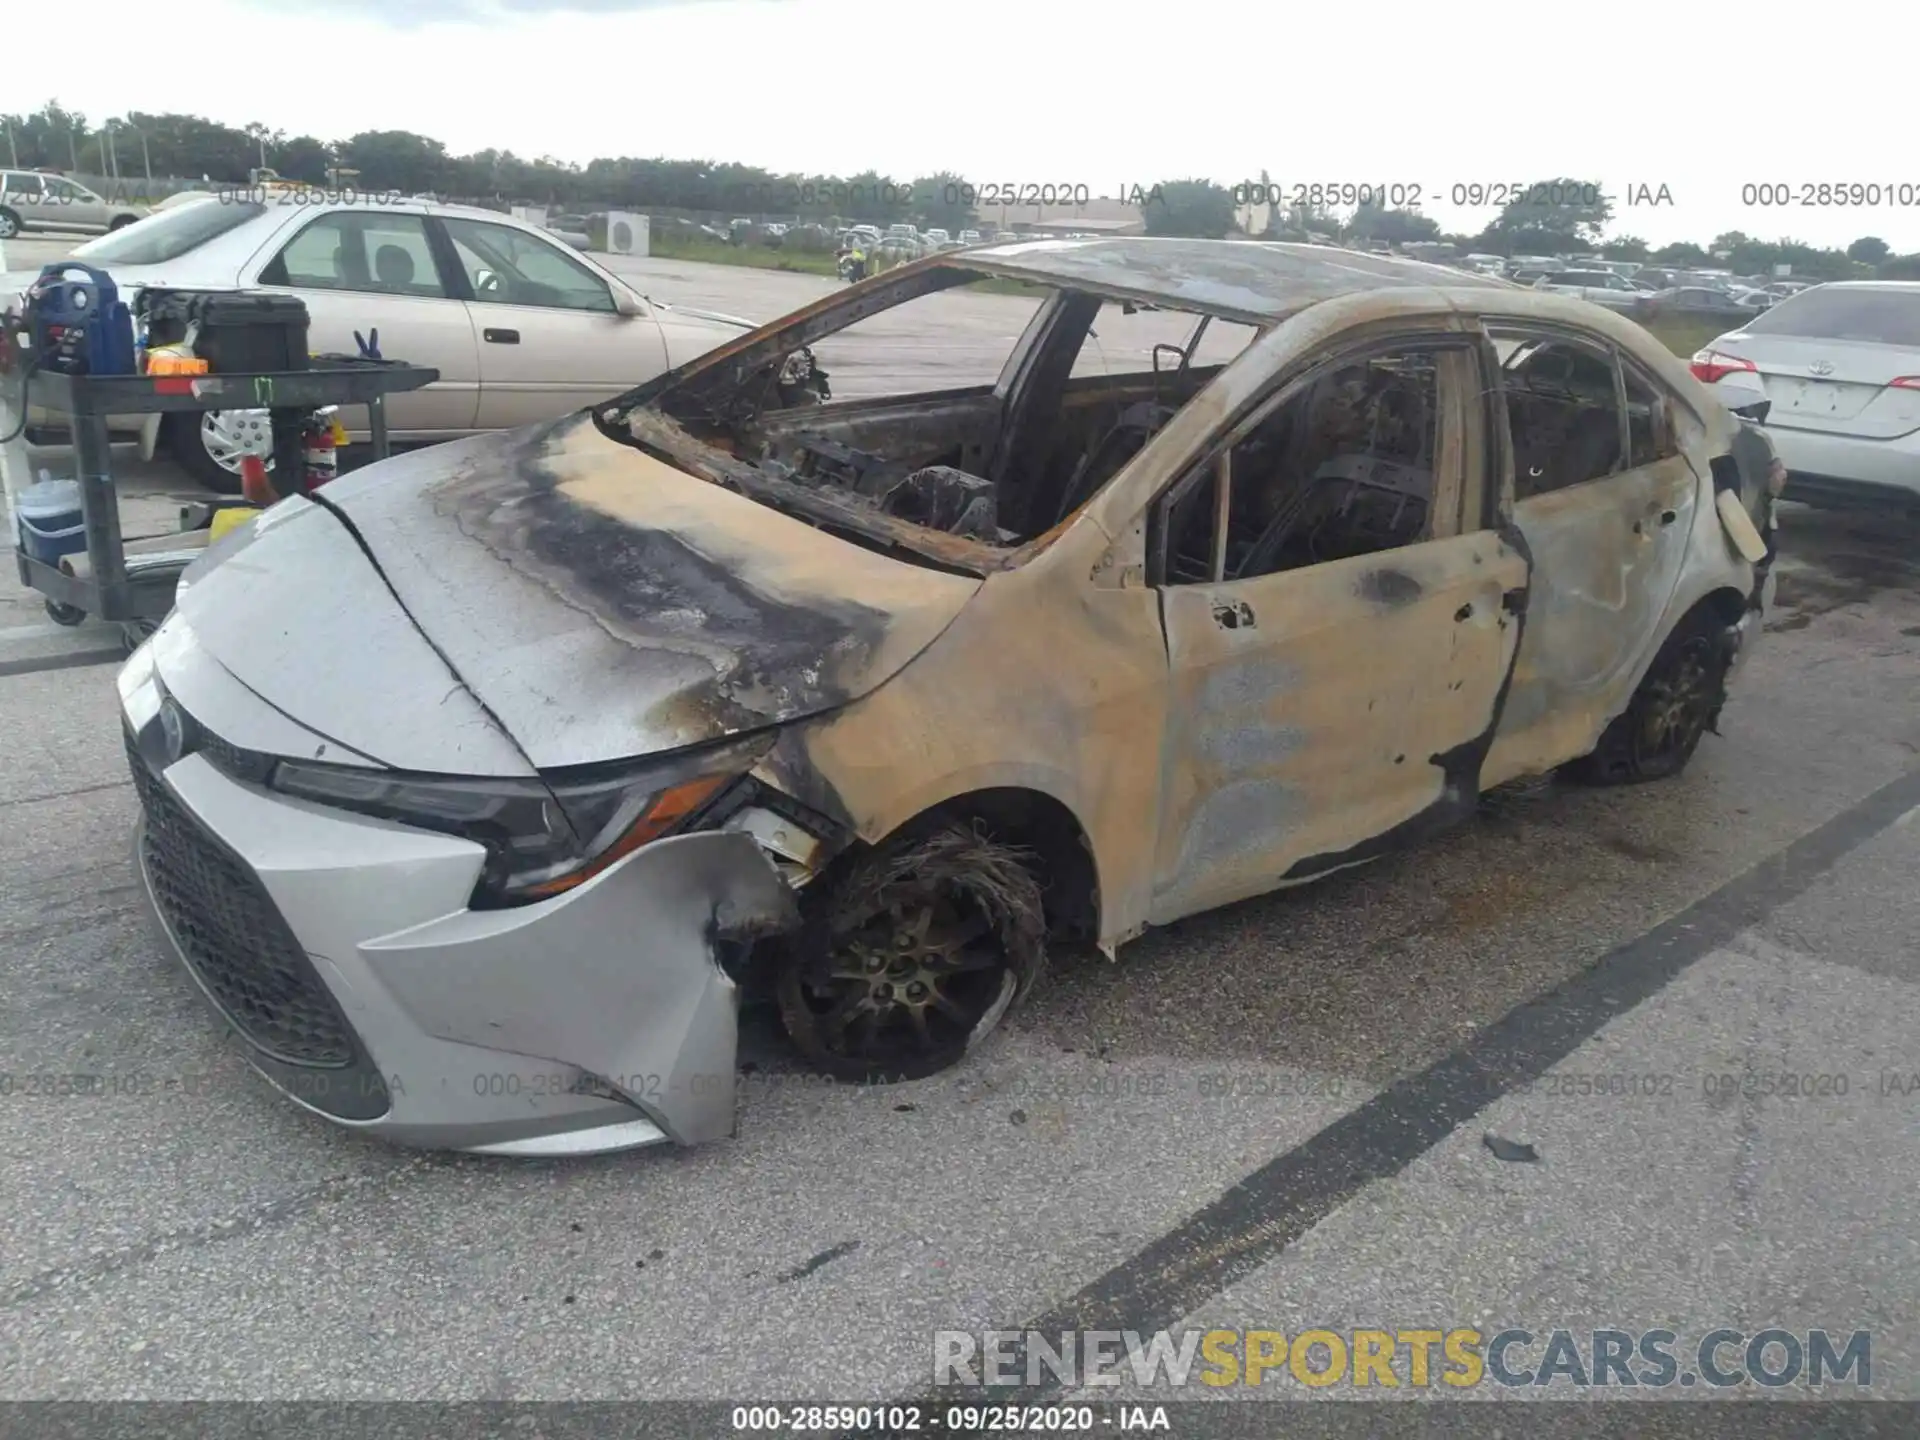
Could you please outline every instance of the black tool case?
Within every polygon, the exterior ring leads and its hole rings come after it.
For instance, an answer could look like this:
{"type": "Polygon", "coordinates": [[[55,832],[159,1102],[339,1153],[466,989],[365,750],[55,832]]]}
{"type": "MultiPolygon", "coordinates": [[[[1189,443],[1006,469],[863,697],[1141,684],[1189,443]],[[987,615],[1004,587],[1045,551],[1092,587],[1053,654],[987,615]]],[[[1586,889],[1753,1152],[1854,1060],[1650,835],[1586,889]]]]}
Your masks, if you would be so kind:
{"type": "Polygon", "coordinates": [[[284,373],[309,368],[308,311],[298,296],[252,291],[148,290],[142,297],[147,318],[149,349],[181,340],[192,323],[200,325],[194,352],[206,360],[213,374],[284,373]]]}

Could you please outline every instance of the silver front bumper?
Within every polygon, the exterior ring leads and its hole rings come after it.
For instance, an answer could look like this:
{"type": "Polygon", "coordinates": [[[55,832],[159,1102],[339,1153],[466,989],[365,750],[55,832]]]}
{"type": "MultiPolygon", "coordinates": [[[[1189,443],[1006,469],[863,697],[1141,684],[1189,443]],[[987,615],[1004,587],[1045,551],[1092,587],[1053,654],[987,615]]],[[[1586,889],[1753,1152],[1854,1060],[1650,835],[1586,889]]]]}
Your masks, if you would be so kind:
{"type": "MultiPolygon", "coordinates": [[[[689,1145],[733,1132],[738,990],[714,959],[719,935],[777,928],[792,921],[794,895],[750,837],[729,831],[667,838],[640,849],[574,890],[534,905],[488,912],[467,909],[485,854],[476,843],[289,799],[231,777],[197,752],[157,767],[162,691],[146,646],[122,673],[121,698],[135,763],[151,787],[140,842],[141,874],[157,921],[202,991],[247,1043],[256,1068],[298,1104],[402,1144],[524,1155],[596,1153],[670,1140],[689,1145]],[[283,936],[281,947],[217,945],[205,908],[244,893],[255,926],[283,936]],[[287,1034],[312,1035],[315,1020],[339,1051],[317,1066],[290,1052],[287,1034]],[[274,1004],[316,976],[326,995],[308,994],[299,1025],[281,1026],[274,1004]],[[216,899],[195,899],[208,883],[175,852],[185,845],[228,881],[216,899]],[[254,977],[243,967],[276,955],[272,973],[254,977]]],[[[218,717],[195,716],[217,734],[218,717]]]]}

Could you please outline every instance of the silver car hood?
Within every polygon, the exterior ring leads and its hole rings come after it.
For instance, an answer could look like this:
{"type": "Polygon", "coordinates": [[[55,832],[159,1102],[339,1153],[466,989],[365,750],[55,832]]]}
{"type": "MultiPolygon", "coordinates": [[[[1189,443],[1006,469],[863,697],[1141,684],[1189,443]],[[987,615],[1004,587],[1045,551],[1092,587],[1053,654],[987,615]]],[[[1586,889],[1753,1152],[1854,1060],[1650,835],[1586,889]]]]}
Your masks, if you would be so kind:
{"type": "Polygon", "coordinates": [[[230,743],[271,753],[343,763],[370,761],[405,770],[496,776],[526,776],[533,767],[420,633],[351,534],[320,506],[295,497],[214,543],[187,569],[176,592],[175,611],[151,643],[160,678],[196,718],[230,743]]]}
{"type": "MultiPolygon", "coordinates": [[[[901,669],[949,625],[982,582],[892,559],[852,544],[606,437],[585,414],[404,454],[331,483],[317,497],[364,550],[437,657],[540,770],[640,756],[699,744],[834,709],[868,692],[901,669]]],[[[345,683],[377,714],[390,679],[372,668],[345,683]]]]}
{"type": "Polygon", "coordinates": [[[756,323],[742,318],[714,311],[650,299],[651,304],[664,311],[694,319],[715,323],[747,331],[757,328],[756,323]]]}

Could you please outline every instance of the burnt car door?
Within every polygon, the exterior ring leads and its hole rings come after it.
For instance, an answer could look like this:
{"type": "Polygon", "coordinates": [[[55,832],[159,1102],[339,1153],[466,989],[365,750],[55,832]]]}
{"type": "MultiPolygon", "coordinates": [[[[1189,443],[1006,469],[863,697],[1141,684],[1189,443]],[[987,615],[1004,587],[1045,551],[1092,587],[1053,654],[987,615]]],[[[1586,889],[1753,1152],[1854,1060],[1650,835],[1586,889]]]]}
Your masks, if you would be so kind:
{"type": "Polygon", "coordinates": [[[1665,392],[1603,338],[1566,327],[1488,319],[1483,357],[1505,416],[1504,466],[1509,467],[1514,520],[1533,565],[1525,631],[1501,725],[1488,765],[1490,783],[1545,770],[1590,751],[1610,717],[1622,710],[1660,638],[1656,631],[1679,580],[1695,515],[1698,477],[1679,448],[1665,392]]]}
{"type": "Polygon", "coordinates": [[[1171,673],[1151,921],[1155,924],[1362,861],[1471,812],[1513,657],[1527,578],[1526,559],[1500,536],[1487,456],[1492,413],[1477,379],[1473,338],[1440,325],[1334,349],[1279,379],[1247,412],[1228,420],[1150,515],[1149,575],[1159,592],[1171,673]]]}

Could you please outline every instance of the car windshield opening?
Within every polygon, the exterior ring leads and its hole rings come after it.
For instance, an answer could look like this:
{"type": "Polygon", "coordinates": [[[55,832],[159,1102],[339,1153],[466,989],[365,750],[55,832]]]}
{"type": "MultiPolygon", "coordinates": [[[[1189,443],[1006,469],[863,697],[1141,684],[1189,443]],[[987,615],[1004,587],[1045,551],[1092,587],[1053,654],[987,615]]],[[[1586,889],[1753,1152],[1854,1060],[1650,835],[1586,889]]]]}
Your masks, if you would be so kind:
{"type": "Polygon", "coordinates": [[[266,207],[258,202],[218,202],[189,204],[148,216],[120,230],[81,245],[72,252],[76,259],[111,265],[151,265],[175,260],[209,241],[265,213],[266,207]]]}
{"type": "Polygon", "coordinates": [[[1111,481],[1196,394],[1260,332],[1244,323],[1086,292],[990,281],[963,272],[958,280],[890,304],[819,316],[797,328],[809,345],[771,344],[757,363],[742,358],[699,369],[624,418],[646,448],[790,513],[848,528],[892,546],[979,568],[1055,530],[1111,481]]]}

